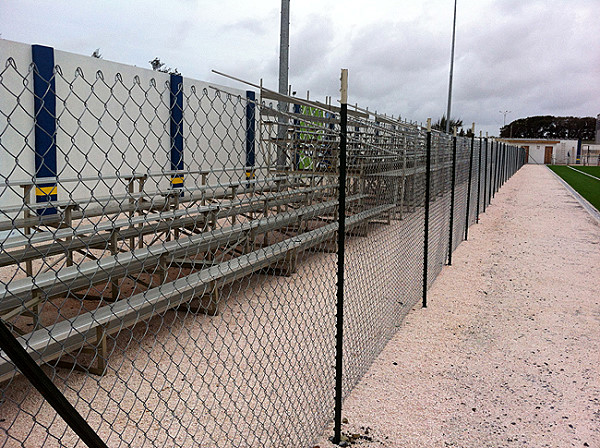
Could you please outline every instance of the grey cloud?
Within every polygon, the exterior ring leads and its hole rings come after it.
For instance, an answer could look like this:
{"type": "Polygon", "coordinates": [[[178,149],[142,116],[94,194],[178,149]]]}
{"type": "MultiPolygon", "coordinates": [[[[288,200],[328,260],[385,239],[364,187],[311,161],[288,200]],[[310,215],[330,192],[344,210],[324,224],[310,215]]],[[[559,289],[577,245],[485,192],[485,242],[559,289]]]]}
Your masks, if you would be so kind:
{"type": "Polygon", "coordinates": [[[446,53],[440,45],[435,35],[423,33],[419,23],[383,23],[372,25],[362,30],[358,36],[353,39],[350,48],[349,57],[355,58],[358,63],[366,68],[390,70],[398,73],[420,71],[431,69],[443,61],[446,62],[446,53]]]}
{"type": "Polygon", "coordinates": [[[290,39],[290,71],[294,71],[294,76],[306,77],[310,83],[315,73],[328,66],[328,62],[330,54],[333,50],[333,41],[334,37],[333,26],[331,19],[325,16],[313,14],[306,17],[303,24],[297,29],[292,29],[290,39]]]}
{"type": "Polygon", "coordinates": [[[268,29],[267,24],[263,21],[258,21],[254,19],[242,19],[232,23],[228,23],[220,27],[220,28],[223,33],[230,33],[232,32],[237,34],[241,32],[249,32],[250,34],[259,35],[259,36],[267,33],[268,29]]]}
{"type": "MultiPolygon", "coordinates": [[[[589,97],[599,98],[600,87],[594,79],[598,80],[598,46],[593,45],[581,30],[586,29],[592,33],[598,33],[598,25],[580,13],[588,8],[586,2],[569,2],[570,8],[540,1],[522,2],[505,1],[492,4],[489,16],[496,19],[484,22],[474,21],[465,23],[457,31],[457,59],[455,71],[454,111],[461,116],[477,116],[497,133],[497,129],[502,123],[502,117],[498,110],[513,110],[510,120],[530,115],[546,114],[563,115],[588,115],[594,107],[589,97]]],[[[595,101],[596,109],[600,105],[595,101]]]]}
{"type": "MultiPolygon", "coordinates": [[[[508,119],[537,114],[594,115],[600,111],[600,49],[596,36],[600,35],[600,23],[597,19],[597,2],[590,0],[460,0],[457,22],[456,61],[454,79],[453,114],[467,122],[476,121],[496,134],[503,118],[499,110],[513,110],[508,119]]],[[[266,87],[277,87],[279,31],[279,4],[258,3],[248,6],[227,0],[196,2],[182,0],[170,2],[147,1],[142,12],[136,2],[42,2],[32,7],[33,2],[6,1],[5,10],[12,20],[4,24],[2,37],[23,42],[48,44],[63,50],[87,54],[99,47],[106,59],[147,67],[147,61],[157,56],[186,75],[202,79],[214,79],[209,70],[215,68],[254,82],[263,77],[266,87]]],[[[304,96],[307,88],[313,97],[336,96],[339,89],[339,71],[342,67],[350,69],[350,100],[370,109],[423,121],[429,116],[436,118],[446,111],[452,16],[448,0],[434,0],[421,8],[416,6],[403,16],[396,4],[382,2],[389,14],[369,21],[364,17],[345,16],[343,26],[321,2],[308,2],[300,8],[294,3],[291,11],[290,80],[298,94],[304,96]]],[[[348,0],[343,9],[347,13],[358,5],[348,0]]]]}

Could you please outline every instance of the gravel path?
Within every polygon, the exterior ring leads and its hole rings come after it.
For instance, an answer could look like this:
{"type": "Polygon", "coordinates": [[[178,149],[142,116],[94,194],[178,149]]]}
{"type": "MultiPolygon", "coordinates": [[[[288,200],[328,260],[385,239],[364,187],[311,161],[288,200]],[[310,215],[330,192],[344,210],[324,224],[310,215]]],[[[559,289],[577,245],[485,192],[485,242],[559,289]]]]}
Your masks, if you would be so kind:
{"type": "MultiPolygon", "coordinates": [[[[600,447],[600,226],[565,189],[546,167],[527,165],[505,184],[481,219],[469,232],[469,241],[461,243],[453,257],[453,266],[444,269],[429,291],[429,308],[412,310],[401,328],[345,403],[344,416],[348,422],[343,429],[346,434],[354,435],[353,444],[389,447],[600,447]]],[[[333,433],[329,427],[318,444],[322,448],[332,446],[326,439],[333,433]]]]}

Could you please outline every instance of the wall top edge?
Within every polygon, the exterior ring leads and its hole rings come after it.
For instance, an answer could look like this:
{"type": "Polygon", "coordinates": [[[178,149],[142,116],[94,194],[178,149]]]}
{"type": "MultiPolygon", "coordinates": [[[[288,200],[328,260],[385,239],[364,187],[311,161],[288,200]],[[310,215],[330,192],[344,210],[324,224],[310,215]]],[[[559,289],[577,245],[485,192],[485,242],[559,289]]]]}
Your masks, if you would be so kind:
{"type": "MultiPolygon", "coordinates": [[[[53,48],[55,59],[55,65],[64,70],[73,71],[73,67],[82,69],[86,74],[93,70],[94,76],[97,71],[114,73],[118,73],[122,76],[132,77],[137,75],[146,79],[155,78],[157,82],[163,83],[170,79],[170,74],[156,71],[148,68],[107,60],[61,50],[45,44],[36,43],[30,44],[4,39],[0,39],[0,63],[3,68],[9,58],[13,58],[18,66],[31,64],[31,46],[38,45],[53,48]]],[[[192,85],[210,86],[228,93],[245,97],[247,89],[235,88],[204,80],[195,79],[181,74],[183,79],[184,87],[192,85]]]]}

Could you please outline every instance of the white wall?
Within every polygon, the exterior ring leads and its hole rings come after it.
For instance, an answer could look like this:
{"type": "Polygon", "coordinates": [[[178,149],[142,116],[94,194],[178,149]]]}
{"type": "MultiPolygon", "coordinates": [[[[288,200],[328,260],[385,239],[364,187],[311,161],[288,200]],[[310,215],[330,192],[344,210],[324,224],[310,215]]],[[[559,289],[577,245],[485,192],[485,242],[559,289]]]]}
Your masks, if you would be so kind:
{"type": "Polygon", "coordinates": [[[529,156],[528,163],[533,164],[544,164],[545,146],[552,146],[550,145],[528,144],[523,146],[529,146],[529,156]]]}
{"type": "Polygon", "coordinates": [[[529,158],[527,163],[534,164],[543,164],[545,159],[545,148],[549,146],[552,147],[552,158],[551,163],[556,164],[560,164],[575,163],[576,158],[578,141],[576,140],[561,140],[557,142],[553,140],[546,142],[534,139],[530,141],[526,139],[508,139],[509,142],[516,145],[529,148],[529,158]]]}
{"type": "MultiPolygon", "coordinates": [[[[31,46],[0,39],[0,70],[1,75],[0,92],[0,207],[20,204],[22,200],[22,190],[18,185],[18,181],[30,179],[34,176],[34,136],[33,119],[34,113],[33,74],[31,66],[31,46]],[[10,185],[5,185],[9,179],[10,185]]],[[[7,219],[6,215],[0,211],[0,219],[7,219]]]]}
{"type": "MultiPolygon", "coordinates": [[[[88,177],[96,179],[69,183],[59,181],[58,199],[82,199],[126,192],[126,181],[101,177],[139,173],[156,173],[170,169],[170,105],[169,74],[55,50],[57,133],[56,131],[58,179],[88,177]]],[[[237,172],[208,178],[212,182],[243,178],[245,161],[245,117],[246,91],[211,84],[215,89],[205,82],[183,78],[184,126],[184,165],[187,170],[237,168],[237,172]]],[[[34,142],[32,53],[30,45],[0,40],[0,53],[3,70],[0,89],[0,208],[21,204],[21,188],[10,186],[17,180],[31,180],[35,173],[34,142]]],[[[169,176],[160,176],[146,182],[146,190],[166,190],[170,187],[169,176]]],[[[201,183],[197,176],[186,176],[186,188],[201,183]]]]}
{"type": "Polygon", "coordinates": [[[576,140],[561,140],[559,144],[555,145],[555,149],[553,155],[553,163],[558,164],[574,164],[576,160],[578,141],[576,140]]]}

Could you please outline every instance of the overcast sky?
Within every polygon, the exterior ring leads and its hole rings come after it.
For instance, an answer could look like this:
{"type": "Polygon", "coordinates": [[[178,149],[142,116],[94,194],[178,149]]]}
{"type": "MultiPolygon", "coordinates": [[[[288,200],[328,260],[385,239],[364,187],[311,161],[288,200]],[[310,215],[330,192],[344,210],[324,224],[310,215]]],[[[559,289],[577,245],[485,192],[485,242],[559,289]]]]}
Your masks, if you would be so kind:
{"type": "MultiPolygon", "coordinates": [[[[98,47],[105,59],[149,68],[148,62],[156,56],[186,76],[241,87],[211,73],[215,69],[257,83],[262,78],[266,87],[277,90],[281,0],[97,0],[0,0],[0,38],[31,44],[37,43],[88,56],[98,47]]],[[[504,118],[500,111],[508,110],[507,121],[534,115],[596,116],[600,110],[600,2],[596,0],[458,0],[457,27],[452,115],[496,136],[504,118]]],[[[290,35],[290,83],[299,96],[305,97],[308,89],[312,100],[329,95],[338,98],[340,68],[349,68],[349,101],[379,112],[423,122],[430,116],[435,120],[446,112],[451,42],[453,0],[301,0],[291,0],[290,35]]]]}

